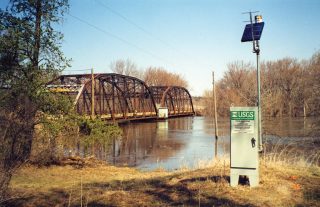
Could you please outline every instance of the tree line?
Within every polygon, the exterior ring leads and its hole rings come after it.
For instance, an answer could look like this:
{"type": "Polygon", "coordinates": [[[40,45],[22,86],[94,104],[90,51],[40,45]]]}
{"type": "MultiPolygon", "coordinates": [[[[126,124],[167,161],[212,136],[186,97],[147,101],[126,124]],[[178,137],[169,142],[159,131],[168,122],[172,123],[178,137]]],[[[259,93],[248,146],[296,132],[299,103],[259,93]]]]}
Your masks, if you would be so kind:
{"type": "Polygon", "coordinates": [[[129,59],[125,60],[121,59],[110,64],[110,67],[113,72],[116,73],[124,75],[132,76],[144,81],[148,86],[179,86],[183,87],[188,88],[188,83],[186,79],[180,74],[171,72],[162,67],[155,67],[151,66],[145,69],[138,69],[137,65],[130,60],[129,59]]]}
{"type": "MultiPolygon", "coordinates": [[[[314,116],[320,114],[320,52],[316,52],[307,60],[298,60],[290,57],[272,61],[265,61],[261,63],[261,104],[263,116],[279,117],[286,116],[290,117],[303,116],[314,116]]],[[[257,81],[256,68],[253,64],[240,61],[236,61],[228,64],[228,69],[224,74],[223,78],[216,83],[217,106],[219,116],[228,116],[230,106],[255,106],[257,102],[257,81]]],[[[212,91],[208,90],[204,92],[205,102],[205,108],[204,113],[207,115],[212,115],[212,91]]]]}

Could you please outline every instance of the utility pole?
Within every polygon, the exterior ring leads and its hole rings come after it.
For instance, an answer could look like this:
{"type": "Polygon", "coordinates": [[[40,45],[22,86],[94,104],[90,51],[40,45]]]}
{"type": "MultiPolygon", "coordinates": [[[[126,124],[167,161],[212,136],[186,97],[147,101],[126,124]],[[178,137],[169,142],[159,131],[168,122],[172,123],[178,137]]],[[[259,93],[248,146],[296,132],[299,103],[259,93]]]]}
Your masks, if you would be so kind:
{"type": "Polygon", "coordinates": [[[93,68],[91,68],[91,119],[94,119],[95,113],[95,109],[94,105],[95,107],[94,103],[95,104],[94,98],[95,100],[95,84],[94,75],[93,68]]]}
{"type": "Polygon", "coordinates": [[[213,95],[214,111],[214,121],[215,123],[214,122],[215,134],[215,158],[217,158],[218,144],[218,129],[217,114],[216,99],[215,82],[214,76],[214,72],[213,70],[212,75],[213,83],[212,81],[213,87],[213,95]]]}

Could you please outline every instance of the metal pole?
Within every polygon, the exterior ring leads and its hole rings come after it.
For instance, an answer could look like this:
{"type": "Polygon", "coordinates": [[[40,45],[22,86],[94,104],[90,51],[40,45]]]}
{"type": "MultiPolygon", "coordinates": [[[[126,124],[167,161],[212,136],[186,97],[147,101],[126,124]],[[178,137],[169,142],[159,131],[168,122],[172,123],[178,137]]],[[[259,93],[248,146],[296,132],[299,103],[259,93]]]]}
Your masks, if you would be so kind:
{"type": "Polygon", "coordinates": [[[94,78],[93,67],[91,70],[91,84],[92,82],[91,89],[92,89],[91,92],[91,118],[93,119],[95,114],[95,110],[94,103],[95,96],[94,92],[95,94],[95,89],[94,78]]]}
{"type": "Polygon", "coordinates": [[[212,81],[213,87],[213,94],[214,110],[214,117],[215,125],[214,123],[215,131],[215,158],[217,158],[218,144],[218,128],[217,115],[216,98],[215,84],[214,77],[214,72],[213,70],[212,75],[213,83],[212,81]]]}
{"type": "MultiPolygon", "coordinates": [[[[261,105],[261,95],[260,76],[260,51],[259,42],[258,40],[254,40],[253,27],[252,13],[250,11],[250,21],[252,26],[252,30],[253,44],[254,53],[256,53],[256,58],[257,76],[257,93],[258,99],[257,101],[258,111],[258,149],[260,153],[263,149],[262,144],[262,127],[261,120],[262,116],[261,105]]],[[[257,23],[257,19],[255,19],[255,23],[257,23]]]]}
{"type": "MultiPolygon", "coordinates": [[[[258,111],[258,149],[260,153],[263,149],[262,144],[262,128],[261,119],[262,117],[261,104],[260,79],[260,58],[260,54],[259,41],[254,39],[253,24],[253,22],[252,13],[256,13],[257,12],[251,12],[250,10],[249,14],[250,16],[251,30],[251,34],[253,39],[252,44],[253,42],[253,52],[256,53],[257,74],[257,93],[258,99],[257,101],[258,111]]],[[[257,23],[256,20],[255,18],[255,23],[257,23]]]]}
{"type": "MultiPolygon", "coordinates": [[[[258,150],[261,151],[263,150],[262,143],[262,127],[261,120],[262,116],[261,105],[261,95],[260,78],[260,66],[259,68],[260,62],[260,51],[258,48],[256,52],[257,70],[257,86],[258,102],[257,101],[258,109],[258,132],[259,136],[258,141],[258,146],[259,146],[258,150]]],[[[258,42],[257,45],[259,45],[258,42]]]]}

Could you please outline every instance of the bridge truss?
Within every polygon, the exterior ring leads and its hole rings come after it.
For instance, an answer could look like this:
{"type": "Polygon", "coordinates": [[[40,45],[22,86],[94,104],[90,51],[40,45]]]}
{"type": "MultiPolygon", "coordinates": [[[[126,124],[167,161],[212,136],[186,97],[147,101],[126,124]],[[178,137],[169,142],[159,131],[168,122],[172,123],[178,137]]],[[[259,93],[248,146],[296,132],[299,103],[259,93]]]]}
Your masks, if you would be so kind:
{"type": "Polygon", "coordinates": [[[154,98],[158,106],[168,108],[168,113],[169,117],[176,116],[188,115],[192,115],[194,114],[194,110],[192,100],[192,98],[189,92],[186,88],[177,86],[151,86],[150,89],[152,92],[154,98]]]}
{"type": "Polygon", "coordinates": [[[65,94],[70,100],[74,102],[75,108],[78,114],[86,116],[99,116],[104,119],[111,120],[131,120],[157,118],[158,108],[161,107],[168,107],[169,116],[178,116],[193,115],[194,111],[192,102],[192,98],[187,90],[183,87],[171,86],[157,86],[149,87],[141,80],[134,77],[111,73],[107,73],[105,74],[87,74],[65,75],[60,76],[49,83],[48,82],[47,88],[52,92],[65,94]]]}

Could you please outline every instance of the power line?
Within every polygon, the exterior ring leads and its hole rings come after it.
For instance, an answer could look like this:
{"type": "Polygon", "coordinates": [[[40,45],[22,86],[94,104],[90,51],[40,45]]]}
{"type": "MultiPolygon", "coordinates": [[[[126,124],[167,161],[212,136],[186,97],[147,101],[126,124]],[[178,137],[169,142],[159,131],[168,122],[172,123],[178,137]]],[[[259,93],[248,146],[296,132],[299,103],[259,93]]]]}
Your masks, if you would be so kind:
{"type": "Polygon", "coordinates": [[[65,69],[67,70],[63,70],[66,71],[91,71],[91,69],[65,69]]]}
{"type": "Polygon", "coordinates": [[[87,21],[71,14],[69,13],[68,15],[81,22],[103,33],[108,36],[112,37],[128,45],[129,45],[134,48],[141,51],[142,52],[150,56],[163,62],[170,63],[168,64],[174,65],[176,64],[171,63],[163,58],[160,57],[147,50],[144,49],[120,37],[105,30],[95,25],[94,25],[87,21]]]}
{"type": "Polygon", "coordinates": [[[106,5],[99,0],[94,0],[108,10],[114,14],[118,16],[127,22],[136,27],[136,28],[157,40],[171,49],[176,50],[172,45],[166,42],[153,34],[145,29],[141,26],[131,20],[120,13],[116,11],[110,7],[106,5]]]}
{"type": "Polygon", "coordinates": [[[66,75],[75,74],[77,74],[74,72],[82,72],[83,75],[83,73],[86,74],[90,74],[91,72],[91,69],[66,69],[62,71],[62,74],[66,75]],[[89,70],[90,72],[88,72],[89,70]]]}
{"type": "MultiPolygon", "coordinates": [[[[148,31],[138,24],[128,18],[112,8],[103,3],[99,0],[94,0],[106,9],[123,19],[125,21],[134,26],[138,29],[146,34],[151,37],[160,42],[168,48],[179,54],[181,54],[187,58],[187,59],[192,60],[192,62],[199,64],[199,63],[194,61],[192,56],[189,55],[191,54],[186,53],[182,50],[176,48],[171,44],[165,41],[148,31]]],[[[200,64],[204,66],[204,64],[200,63],[200,64]]]]}

